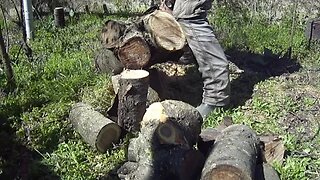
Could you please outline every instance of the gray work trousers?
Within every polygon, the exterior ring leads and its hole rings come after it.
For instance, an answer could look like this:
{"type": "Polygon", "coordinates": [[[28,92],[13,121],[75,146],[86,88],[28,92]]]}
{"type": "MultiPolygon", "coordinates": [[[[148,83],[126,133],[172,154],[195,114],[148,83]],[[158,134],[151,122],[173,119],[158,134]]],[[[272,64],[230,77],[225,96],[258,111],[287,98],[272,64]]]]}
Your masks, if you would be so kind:
{"type": "Polygon", "coordinates": [[[225,106],[229,104],[230,86],[228,63],[227,59],[222,48],[219,43],[214,34],[213,29],[205,18],[200,18],[196,19],[178,19],[178,21],[182,26],[187,38],[188,45],[192,52],[193,56],[190,56],[191,53],[187,51],[182,57],[182,59],[194,57],[199,66],[198,69],[202,75],[203,83],[203,98],[202,102],[210,105],[219,106],[225,106]]]}

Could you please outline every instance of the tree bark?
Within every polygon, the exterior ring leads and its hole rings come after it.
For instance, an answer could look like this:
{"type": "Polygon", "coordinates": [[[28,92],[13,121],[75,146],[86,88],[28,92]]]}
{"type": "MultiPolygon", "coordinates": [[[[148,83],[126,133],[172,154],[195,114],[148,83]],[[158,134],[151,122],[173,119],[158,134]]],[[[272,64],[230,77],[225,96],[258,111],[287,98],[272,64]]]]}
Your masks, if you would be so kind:
{"type": "Polygon", "coordinates": [[[109,119],[105,117],[100,113],[94,110],[90,105],[82,103],[77,103],[71,109],[69,118],[75,129],[83,138],[86,143],[90,144],[94,148],[100,152],[105,152],[112,144],[117,142],[120,137],[121,131],[120,127],[109,119]]]}
{"type": "Polygon", "coordinates": [[[155,103],[150,106],[145,114],[141,123],[141,127],[145,127],[153,124],[157,124],[157,128],[156,132],[159,138],[161,144],[174,144],[187,145],[191,147],[197,143],[199,135],[201,131],[201,126],[203,121],[198,111],[192,106],[186,103],[180,101],[170,100],[166,100],[159,103],[155,103]]]}
{"type": "Polygon", "coordinates": [[[116,75],[121,73],[123,69],[124,68],[122,63],[119,60],[114,54],[114,52],[105,47],[102,47],[97,53],[94,62],[96,71],[100,72],[101,73],[106,73],[112,75],[116,75]]]}
{"type": "Polygon", "coordinates": [[[130,132],[133,131],[138,131],[140,128],[140,123],[144,114],[146,110],[147,95],[148,91],[149,83],[149,73],[144,70],[124,70],[121,74],[119,81],[119,90],[118,95],[119,99],[118,110],[118,123],[121,127],[130,132]]]}
{"type": "Polygon", "coordinates": [[[255,179],[258,180],[280,180],[279,174],[278,173],[271,165],[264,163],[262,164],[258,164],[256,170],[256,175],[255,179]]]}
{"type": "Polygon", "coordinates": [[[244,180],[251,180],[255,179],[255,174],[256,164],[258,152],[258,139],[255,133],[248,127],[244,125],[231,125],[222,131],[221,135],[217,137],[212,150],[206,161],[206,162],[202,171],[201,180],[216,180],[214,179],[237,180],[239,179],[244,180]]]}
{"type": "Polygon", "coordinates": [[[171,100],[166,100],[166,101],[154,103],[150,105],[145,114],[141,123],[141,130],[137,138],[131,139],[128,147],[127,156],[129,164],[123,166],[119,176],[121,179],[148,180],[154,179],[159,180],[173,179],[182,180],[194,180],[200,174],[204,163],[204,157],[199,151],[194,149],[193,146],[197,141],[200,131],[202,123],[202,118],[195,108],[183,102],[171,100]],[[133,168],[128,167],[133,164],[131,162],[135,162],[133,168]],[[124,169],[126,170],[131,169],[125,173],[124,173],[124,169]]]}
{"type": "Polygon", "coordinates": [[[197,141],[200,133],[202,122],[201,116],[197,110],[192,106],[186,103],[180,101],[170,100],[166,100],[161,102],[157,102],[150,105],[147,110],[143,117],[141,124],[141,130],[138,138],[132,139],[129,145],[128,150],[128,161],[141,161],[141,159],[150,159],[149,155],[145,153],[140,153],[146,151],[153,152],[154,149],[157,149],[163,146],[180,146],[188,148],[192,147],[197,141]]]}
{"type": "Polygon", "coordinates": [[[126,30],[128,25],[119,21],[110,20],[106,21],[102,29],[101,34],[101,41],[104,46],[109,49],[112,49],[118,47],[120,42],[120,38],[124,35],[125,31],[126,30]]]}
{"type": "Polygon", "coordinates": [[[2,28],[0,25],[0,46],[2,54],[2,61],[5,66],[5,69],[7,81],[7,87],[9,91],[13,91],[14,90],[16,86],[16,82],[15,81],[13,69],[11,63],[11,61],[9,55],[6,50],[5,44],[2,32],[2,28]]]}

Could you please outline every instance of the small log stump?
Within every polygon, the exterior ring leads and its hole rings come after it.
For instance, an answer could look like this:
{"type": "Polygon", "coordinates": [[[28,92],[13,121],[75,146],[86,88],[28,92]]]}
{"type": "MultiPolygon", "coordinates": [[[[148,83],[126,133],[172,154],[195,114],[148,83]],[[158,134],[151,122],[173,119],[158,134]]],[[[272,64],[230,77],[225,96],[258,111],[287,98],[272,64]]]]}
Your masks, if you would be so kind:
{"type": "Polygon", "coordinates": [[[146,110],[147,95],[148,91],[149,83],[149,73],[144,70],[126,70],[120,73],[118,99],[119,97],[118,112],[118,123],[121,127],[130,132],[133,131],[138,131],[140,128],[140,123],[146,110]]]}
{"type": "Polygon", "coordinates": [[[54,18],[55,26],[58,27],[64,27],[65,25],[65,21],[64,8],[62,7],[56,7],[54,10],[54,18]]]}
{"type": "Polygon", "coordinates": [[[72,108],[70,112],[69,118],[76,131],[81,135],[85,142],[89,144],[100,152],[105,152],[112,144],[117,142],[120,138],[121,130],[119,126],[115,123],[109,119],[105,117],[100,113],[94,110],[92,106],[84,103],[76,103],[72,108]]]}
{"type": "Polygon", "coordinates": [[[227,180],[253,180],[255,176],[256,163],[258,154],[258,139],[254,131],[248,127],[244,125],[231,125],[223,130],[221,134],[217,137],[212,150],[206,161],[206,162],[202,171],[201,180],[218,180],[222,179],[227,180]]]}

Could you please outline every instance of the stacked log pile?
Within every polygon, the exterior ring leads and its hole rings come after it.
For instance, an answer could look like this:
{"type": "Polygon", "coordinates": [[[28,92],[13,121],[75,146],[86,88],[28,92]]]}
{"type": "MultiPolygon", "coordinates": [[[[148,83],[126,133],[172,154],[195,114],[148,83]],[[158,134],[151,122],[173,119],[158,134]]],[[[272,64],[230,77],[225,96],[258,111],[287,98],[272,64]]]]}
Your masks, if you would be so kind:
{"type": "MultiPolygon", "coordinates": [[[[108,118],[97,112],[89,105],[82,103],[75,104],[70,111],[70,121],[86,142],[100,152],[104,152],[120,139],[120,134],[127,133],[132,133],[137,136],[130,140],[127,151],[127,161],[117,170],[118,178],[128,180],[164,180],[168,179],[179,180],[207,180],[224,179],[228,180],[279,179],[277,172],[267,164],[269,160],[281,159],[284,150],[280,139],[260,137],[248,126],[233,123],[231,118],[226,117],[221,125],[216,128],[201,129],[203,120],[198,111],[191,104],[176,100],[163,100],[167,95],[164,89],[169,89],[166,82],[170,81],[175,82],[175,78],[181,78],[176,75],[191,73],[187,71],[181,72],[176,71],[171,76],[158,66],[159,63],[178,58],[181,54],[186,42],[184,34],[180,26],[171,15],[160,11],[155,11],[150,14],[145,15],[134,23],[126,23],[110,20],[106,22],[101,36],[104,46],[99,52],[95,61],[95,65],[98,70],[112,75],[112,83],[116,95],[112,107],[108,110],[108,118]],[[273,157],[271,152],[276,152],[273,157]]],[[[174,99],[174,95],[169,99],[174,99]]]]}

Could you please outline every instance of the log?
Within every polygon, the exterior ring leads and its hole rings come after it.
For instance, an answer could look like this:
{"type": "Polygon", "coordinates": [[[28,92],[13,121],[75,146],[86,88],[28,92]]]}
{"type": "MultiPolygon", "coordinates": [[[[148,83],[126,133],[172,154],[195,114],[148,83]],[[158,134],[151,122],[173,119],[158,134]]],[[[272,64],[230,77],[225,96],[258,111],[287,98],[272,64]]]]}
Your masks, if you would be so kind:
{"type": "MultiPolygon", "coordinates": [[[[147,107],[151,105],[153,103],[161,101],[161,100],[157,91],[151,87],[149,85],[148,89],[147,98],[147,105],[146,105],[147,107]]],[[[121,75],[119,74],[120,75],[115,75],[111,77],[111,80],[114,92],[116,93],[114,94],[118,94],[119,88],[119,82],[121,75]]],[[[149,80],[151,80],[153,79],[150,79],[150,75],[149,78],[149,80]]]]}
{"type": "Polygon", "coordinates": [[[158,48],[161,49],[168,51],[175,51],[183,49],[186,43],[186,37],[182,28],[180,25],[171,14],[158,10],[156,10],[150,14],[146,15],[143,19],[144,26],[146,30],[150,35],[152,43],[158,48]]]}
{"type": "Polygon", "coordinates": [[[258,180],[280,180],[280,178],[278,172],[270,165],[266,163],[261,163],[263,164],[258,164],[256,170],[256,175],[255,179],[258,180]]]}
{"type": "Polygon", "coordinates": [[[102,47],[101,49],[96,52],[96,55],[94,61],[96,71],[102,73],[106,73],[112,75],[116,75],[122,72],[124,67],[123,66],[123,65],[117,58],[114,54],[114,52],[105,47],[102,47]]]}
{"type": "Polygon", "coordinates": [[[284,159],[285,149],[284,143],[283,143],[282,139],[276,136],[260,136],[259,138],[261,142],[260,144],[262,144],[261,150],[262,152],[262,157],[263,161],[269,164],[272,164],[276,162],[282,164],[284,159]]]}
{"type": "Polygon", "coordinates": [[[132,139],[129,144],[128,149],[127,155],[129,161],[133,161],[137,162],[143,159],[148,161],[150,158],[147,153],[140,153],[146,150],[150,152],[159,147],[168,145],[181,146],[189,148],[196,144],[201,130],[202,120],[201,116],[197,110],[192,106],[186,103],[180,101],[170,100],[164,100],[166,101],[158,102],[154,103],[149,106],[144,115],[141,124],[141,131],[139,134],[138,138],[132,139]]]}
{"type": "Polygon", "coordinates": [[[138,131],[140,128],[140,123],[146,110],[147,95],[148,91],[149,83],[149,78],[148,80],[149,73],[144,70],[124,70],[121,74],[119,81],[119,89],[118,96],[119,100],[118,107],[118,124],[124,129],[130,132],[138,131]]]}
{"type": "Polygon", "coordinates": [[[155,124],[157,127],[156,133],[157,133],[160,143],[165,144],[177,144],[186,143],[191,147],[197,143],[199,135],[201,131],[201,126],[203,121],[198,111],[192,106],[188,104],[181,101],[170,100],[166,100],[161,102],[150,105],[141,122],[141,127],[145,127],[155,124]]]}
{"type": "Polygon", "coordinates": [[[153,152],[152,161],[148,162],[143,161],[135,162],[127,162],[120,168],[118,172],[121,179],[139,180],[152,180],[156,179],[161,180],[171,179],[178,180],[192,180],[197,179],[200,174],[205,160],[202,154],[198,151],[194,149],[187,149],[177,146],[175,147],[164,147],[153,152]]]}
{"type": "Polygon", "coordinates": [[[197,141],[200,131],[202,123],[202,118],[196,109],[190,105],[180,101],[166,100],[167,101],[153,103],[148,108],[141,123],[141,130],[137,138],[131,139],[127,150],[127,161],[139,164],[133,168],[128,167],[127,163],[123,167],[127,173],[120,173],[119,177],[122,179],[132,179],[136,180],[153,179],[157,179],[161,180],[168,179],[184,179],[188,180],[197,179],[196,176],[200,174],[202,168],[204,163],[204,158],[201,152],[200,152],[192,147],[197,141]]]}
{"type": "Polygon", "coordinates": [[[101,42],[105,47],[109,49],[113,49],[119,46],[120,40],[120,39],[124,34],[126,30],[128,25],[123,22],[119,21],[110,20],[106,21],[102,29],[101,34],[101,42]]]}
{"type": "Polygon", "coordinates": [[[77,132],[81,135],[85,142],[89,144],[94,148],[100,152],[105,152],[112,144],[117,142],[120,137],[121,131],[120,127],[109,119],[105,117],[100,113],[94,110],[90,105],[83,103],[76,103],[72,108],[70,112],[69,118],[73,126],[77,132]]]}
{"type": "Polygon", "coordinates": [[[65,25],[65,21],[64,8],[62,7],[56,7],[54,10],[54,22],[56,23],[54,23],[56,27],[64,27],[65,25]]]}
{"type": "Polygon", "coordinates": [[[201,176],[201,180],[216,180],[214,179],[237,180],[239,179],[244,180],[251,180],[255,179],[255,174],[256,164],[258,152],[258,139],[254,131],[248,127],[244,125],[239,125],[235,124],[230,126],[223,130],[221,134],[217,137],[212,150],[205,163],[201,176]]]}
{"type": "Polygon", "coordinates": [[[233,123],[232,117],[226,116],[223,119],[223,120],[217,127],[213,128],[210,127],[205,129],[202,129],[201,132],[199,140],[197,144],[197,146],[200,152],[202,152],[207,158],[207,156],[211,150],[213,144],[216,139],[226,127],[231,126],[233,123]]]}
{"type": "Polygon", "coordinates": [[[117,50],[118,57],[120,61],[121,61],[125,68],[130,69],[140,69],[146,67],[149,63],[151,56],[150,48],[144,37],[142,33],[137,27],[133,25],[133,26],[130,27],[130,30],[127,30],[125,34],[121,39],[120,45],[118,49],[117,50]]]}

